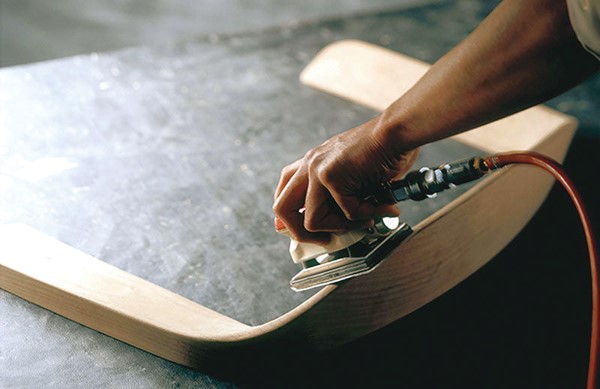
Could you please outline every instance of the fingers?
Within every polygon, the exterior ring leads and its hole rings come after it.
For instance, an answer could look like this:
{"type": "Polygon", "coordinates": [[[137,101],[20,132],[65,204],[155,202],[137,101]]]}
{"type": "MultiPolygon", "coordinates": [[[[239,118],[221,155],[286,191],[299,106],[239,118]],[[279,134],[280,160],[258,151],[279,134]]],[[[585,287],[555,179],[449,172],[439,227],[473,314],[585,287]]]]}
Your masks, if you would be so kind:
{"type": "Polygon", "coordinates": [[[278,185],[274,194],[274,201],[273,210],[275,214],[275,227],[277,231],[286,229],[294,239],[302,241],[311,241],[315,243],[321,242],[326,243],[326,238],[323,242],[323,237],[314,238],[310,236],[308,231],[303,228],[304,222],[304,215],[302,211],[305,207],[306,190],[308,183],[307,178],[303,177],[303,172],[298,172],[302,164],[302,160],[298,160],[282,169],[278,185]]]}
{"type": "Polygon", "coordinates": [[[400,210],[396,205],[392,204],[384,204],[376,207],[374,211],[375,215],[379,216],[380,217],[398,217],[400,214],[400,210]]]}
{"type": "Polygon", "coordinates": [[[383,204],[376,206],[359,198],[355,195],[343,195],[334,187],[335,183],[329,182],[324,182],[310,174],[309,169],[299,160],[283,169],[275,195],[275,200],[273,208],[276,218],[276,230],[286,229],[293,238],[299,241],[323,244],[328,242],[330,236],[327,232],[339,232],[358,229],[369,228],[374,224],[374,216],[399,216],[399,210],[395,205],[383,204]]]}
{"type": "Polygon", "coordinates": [[[351,214],[354,219],[346,217],[326,187],[318,179],[310,179],[306,169],[301,168],[296,170],[295,174],[290,178],[282,172],[282,179],[287,181],[276,198],[273,209],[276,216],[275,226],[277,230],[286,229],[293,238],[300,241],[324,244],[328,242],[330,235],[326,232],[337,232],[368,228],[374,225],[373,216],[397,216],[400,212],[394,205],[381,205],[376,207],[368,203],[359,201],[355,196],[342,196],[341,202],[347,205],[352,210],[351,214]],[[355,218],[355,214],[366,215],[359,219],[355,218]]]}
{"type": "Polygon", "coordinates": [[[398,171],[395,177],[391,177],[394,179],[398,179],[405,175],[415,163],[420,153],[420,148],[416,148],[406,152],[401,155],[398,161],[397,166],[398,171]]]}
{"type": "Polygon", "coordinates": [[[274,195],[274,199],[277,200],[283,190],[288,183],[290,179],[294,176],[301,164],[303,160],[298,160],[283,168],[279,181],[279,182],[274,195]]]}
{"type": "Polygon", "coordinates": [[[341,212],[337,204],[332,199],[332,195],[326,189],[319,180],[309,178],[309,181],[305,205],[304,227],[307,231],[312,232],[326,231],[329,232],[338,232],[356,229],[367,228],[373,225],[373,221],[369,218],[362,220],[352,220],[348,218],[341,212]]]}
{"type": "Polygon", "coordinates": [[[308,176],[305,169],[301,167],[301,161],[298,161],[293,164],[288,166],[282,173],[279,185],[276,191],[275,200],[273,207],[279,229],[284,226],[295,240],[320,244],[326,244],[329,240],[329,234],[311,232],[304,227],[305,221],[305,211],[305,205],[309,181],[308,176]],[[290,173],[294,170],[293,174],[290,173]]]}
{"type": "Polygon", "coordinates": [[[373,225],[375,217],[399,215],[399,209],[393,205],[383,204],[375,205],[363,199],[366,188],[372,188],[405,172],[413,164],[418,151],[408,151],[399,156],[393,156],[372,139],[369,127],[360,126],[334,137],[315,148],[308,151],[303,158],[294,162],[283,169],[274,194],[274,203],[273,210],[277,219],[275,227],[279,230],[285,228],[293,238],[300,241],[316,243],[327,243],[330,235],[326,232],[333,232],[364,228],[373,225]]]}
{"type": "Polygon", "coordinates": [[[313,179],[310,179],[310,174],[305,202],[304,228],[308,231],[316,231],[323,230],[328,227],[332,227],[339,228],[339,226],[324,226],[324,222],[331,224],[331,220],[324,221],[323,219],[328,210],[328,193],[325,192],[319,182],[313,179]]]}
{"type": "Polygon", "coordinates": [[[347,220],[352,221],[357,221],[369,219],[372,219],[374,206],[362,201],[358,197],[345,195],[342,194],[330,185],[328,190],[347,220]]]}

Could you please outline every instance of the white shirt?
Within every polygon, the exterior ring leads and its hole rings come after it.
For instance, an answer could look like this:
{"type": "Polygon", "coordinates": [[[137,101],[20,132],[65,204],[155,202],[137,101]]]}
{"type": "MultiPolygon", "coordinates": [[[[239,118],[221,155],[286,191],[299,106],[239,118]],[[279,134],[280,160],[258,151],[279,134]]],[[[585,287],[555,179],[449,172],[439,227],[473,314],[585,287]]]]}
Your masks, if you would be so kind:
{"type": "Polygon", "coordinates": [[[582,44],[584,48],[596,56],[600,61],[600,0],[566,0],[568,8],[569,16],[570,20],[579,40],[582,44]]]}

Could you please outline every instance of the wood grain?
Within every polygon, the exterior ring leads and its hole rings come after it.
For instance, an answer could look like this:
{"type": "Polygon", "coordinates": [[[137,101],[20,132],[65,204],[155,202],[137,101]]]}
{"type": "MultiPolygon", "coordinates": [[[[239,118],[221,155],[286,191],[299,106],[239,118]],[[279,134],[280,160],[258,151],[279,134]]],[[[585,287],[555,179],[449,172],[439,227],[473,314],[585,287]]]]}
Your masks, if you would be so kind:
{"type": "MultiPolygon", "coordinates": [[[[528,167],[515,167],[506,169],[483,180],[462,196],[414,227],[414,233],[390,254],[383,264],[370,274],[324,288],[293,310],[270,322],[254,327],[246,325],[96,259],[26,226],[20,225],[0,225],[0,288],[96,330],[167,359],[196,369],[217,372],[237,361],[245,361],[245,367],[304,349],[325,349],[339,345],[378,329],[424,305],[466,278],[497,254],[526,224],[544,200],[552,184],[552,179],[544,173],[528,167]]],[[[427,65],[403,55],[359,41],[341,41],[326,47],[302,73],[301,80],[308,85],[359,103],[381,110],[403,93],[427,70],[427,65]]],[[[576,126],[572,118],[543,107],[536,107],[454,138],[489,152],[520,150],[536,150],[559,160],[563,160],[576,126]]]]}

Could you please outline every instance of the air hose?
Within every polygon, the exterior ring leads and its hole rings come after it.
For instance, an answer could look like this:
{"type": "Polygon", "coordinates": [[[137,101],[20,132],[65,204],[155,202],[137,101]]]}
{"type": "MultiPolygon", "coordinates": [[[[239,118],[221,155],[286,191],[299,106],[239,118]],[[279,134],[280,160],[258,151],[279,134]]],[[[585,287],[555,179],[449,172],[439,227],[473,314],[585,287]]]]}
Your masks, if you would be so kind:
{"type": "Polygon", "coordinates": [[[398,202],[411,199],[418,201],[433,197],[440,192],[460,184],[476,180],[493,171],[510,165],[521,164],[533,165],[543,169],[552,175],[564,188],[571,198],[577,210],[584,230],[590,261],[592,292],[592,310],[590,351],[587,384],[587,389],[598,389],[598,360],[600,349],[599,337],[600,323],[600,299],[598,287],[598,257],[597,246],[589,217],[579,194],[559,163],[541,154],[530,152],[513,152],[484,157],[476,157],[455,163],[442,165],[436,168],[424,168],[408,173],[403,179],[383,184],[376,196],[379,202],[398,202]]]}

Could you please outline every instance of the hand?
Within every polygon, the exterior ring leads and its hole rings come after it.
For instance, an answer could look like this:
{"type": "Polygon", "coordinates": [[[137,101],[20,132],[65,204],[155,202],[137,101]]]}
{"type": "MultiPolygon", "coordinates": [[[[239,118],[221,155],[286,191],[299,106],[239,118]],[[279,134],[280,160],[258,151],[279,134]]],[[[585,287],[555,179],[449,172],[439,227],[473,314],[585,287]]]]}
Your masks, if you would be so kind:
{"type": "Polygon", "coordinates": [[[300,160],[290,165],[283,170],[275,195],[274,211],[280,225],[284,225],[296,240],[326,244],[329,235],[324,232],[348,230],[370,225],[374,216],[394,215],[399,212],[395,206],[385,205],[376,207],[362,200],[381,183],[402,175],[414,162],[417,153],[412,148],[457,134],[490,122],[544,101],[576,85],[600,70],[600,62],[583,48],[571,26],[566,2],[558,0],[537,0],[533,1],[505,0],[464,41],[436,62],[418,82],[384,111],[380,117],[332,138],[309,152],[300,160]]]}
{"type": "Polygon", "coordinates": [[[274,211],[276,217],[296,240],[315,243],[328,243],[329,233],[371,227],[375,216],[396,216],[400,213],[396,205],[388,204],[375,205],[363,200],[384,182],[400,177],[412,166],[418,153],[416,149],[398,153],[391,152],[394,147],[377,135],[376,129],[378,122],[376,118],[364,124],[333,137],[319,146],[308,151],[303,158],[289,165],[283,169],[275,194],[274,211]]]}

